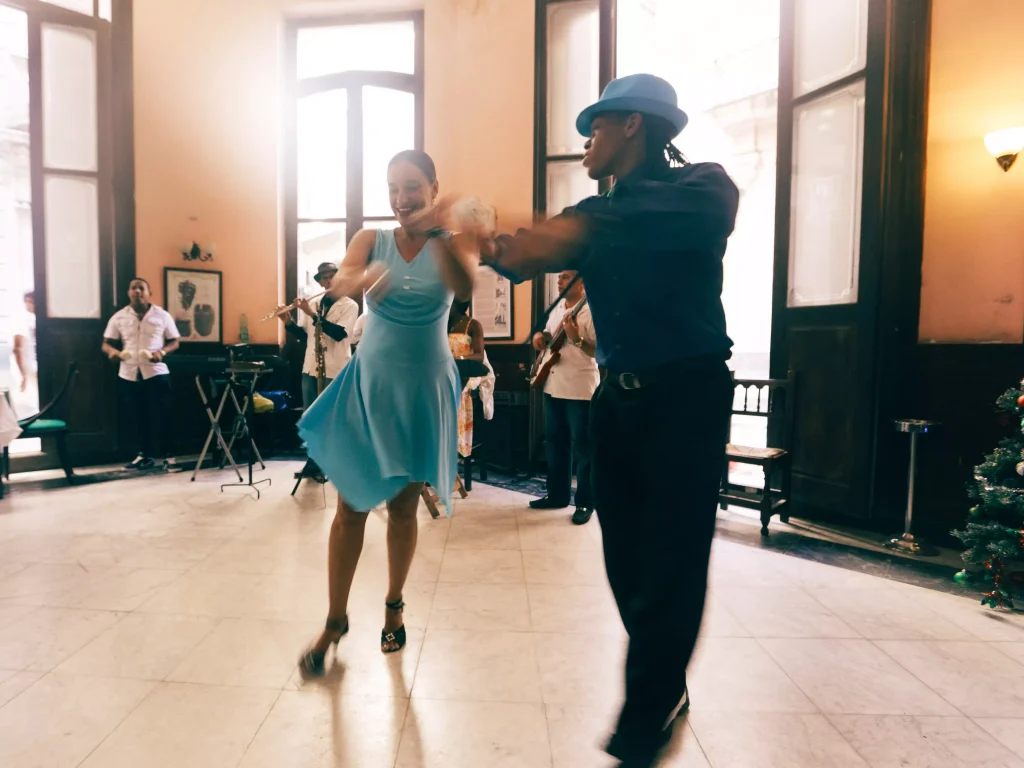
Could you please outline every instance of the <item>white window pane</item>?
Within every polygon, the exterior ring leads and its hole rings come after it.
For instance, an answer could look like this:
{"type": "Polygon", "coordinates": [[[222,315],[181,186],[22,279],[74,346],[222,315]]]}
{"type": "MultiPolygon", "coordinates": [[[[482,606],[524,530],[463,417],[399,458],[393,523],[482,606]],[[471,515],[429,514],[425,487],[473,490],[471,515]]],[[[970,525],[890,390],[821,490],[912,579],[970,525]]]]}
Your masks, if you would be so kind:
{"type": "Polygon", "coordinates": [[[341,223],[307,222],[298,224],[298,294],[305,296],[310,296],[323,290],[313,279],[317,272],[319,264],[326,262],[341,263],[346,250],[346,224],[341,223]]]}
{"type": "Polygon", "coordinates": [[[100,18],[110,21],[112,20],[112,0],[99,0],[99,4],[98,6],[100,18]]]}
{"type": "Polygon", "coordinates": [[[415,136],[415,105],[413,93],[377,87],[364,87],[363,92],[364,133],[363,138],[363,202],[364,216],[388,216],[392,214],[387,183],[387,169],[389,161],[397,152],[414,148],[415,136]]]}
{"type": "Polygon", "coordinates": [[[42,0],[45,2],[75,11],[89,16],[93,16],[93,0],[42,0]]]}
{"type": "Polygon", "coordinates": [[[49,175],[44,180],[45,260],[48,316],[52,318],[100,318],[100,273],[97,183],[95,179],[49,175]]]}
{"type": "Polygon", "coordinates": [[[310,95],[299,100],[297,114],[298,188],[298,213],[300,218],[344,218],[346,213],[347,93],[344,89],[310,95]]]}
{"type": "Polygon", "coordinates": [[[863,69],[866,65],[868,0],[797,0],[795,10],[796,15],[794,49],[795,95],[799,96],[836,81],[845,76],[863,69]]]}
{"type": "Polygon", "coordinates": [[[547,165],[547,215],[555,215],[562,212],[565,208],[574,205],[583,199],[598,194],[598,182],[589,178],[587,171],[579,161],[550,162],[547,165]]]}
{"type": "Polygon", "coordinates": [[[297,74],[300,79],[356,70],[389,71],[408,74],[415,73],[415,29],[412,21],[325,27],[311,27],[299,29],[297,39],[297,74]]]}
{"type": "Polygon", "coordinates": [[[582,0],[578,2],[557,3],[548,6],[547,31],[547,155],[582,154],[585,139],[578,134],[575,127],[576,118],[583,109],[596,101],[599,95],[599,16],[597,0],[582,0]]]}
{"type": "Polygon", "coordinates": [[[41,31],[42,47],[43,138],[44,164],[50,169],[97,171],[97,114],[96,43],[93,31],[72,27],[44,24],[41,31]]]}
{"type": "Polygon", "coordinates": [[[794,115],[794,153],[788,306],[792,307],[856,303],[860,244],[865,85],[863,81],[798,107],[794,115]]]}

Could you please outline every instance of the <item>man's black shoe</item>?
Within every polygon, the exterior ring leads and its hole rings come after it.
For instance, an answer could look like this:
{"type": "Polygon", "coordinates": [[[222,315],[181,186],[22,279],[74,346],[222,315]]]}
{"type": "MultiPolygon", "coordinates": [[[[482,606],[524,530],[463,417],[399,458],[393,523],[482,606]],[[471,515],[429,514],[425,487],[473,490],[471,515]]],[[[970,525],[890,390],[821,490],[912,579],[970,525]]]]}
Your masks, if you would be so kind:
{"type": "Polygon", "coordinates": [[[584,507],[577,507],[572,517],[572,523],[576,525],[584,525],[590,520],[594,510],[592,508],[584,507]]]}
{"type": "Polygon", "coordinates": [[[547,497],[546,497],[529,502],[530,508],[543,510],[550,509],[562,509],[569,506],[568,502],[560,503],[547,497]]]}

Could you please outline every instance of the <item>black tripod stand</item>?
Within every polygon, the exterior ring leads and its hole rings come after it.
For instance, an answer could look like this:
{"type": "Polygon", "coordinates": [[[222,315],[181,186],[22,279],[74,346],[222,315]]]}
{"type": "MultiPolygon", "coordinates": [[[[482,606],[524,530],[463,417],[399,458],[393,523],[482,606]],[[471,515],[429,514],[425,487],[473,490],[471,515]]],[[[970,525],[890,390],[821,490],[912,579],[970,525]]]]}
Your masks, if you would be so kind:
{"type": "Polygon", "coordinates": [[[266,478],[253,482],[253,464],[258,460],[263,468],[265,469],[251,433],[251,416],[254,410],[254,396],[257,380],[262,371],[261,363],[234,363],[227,368],[230,375],[227,385],[233,399],[238,401],[232,388],[237,386],[242,392],[242,407],[238,408],[232,431],[232,445],[237,437],[242,438],[246,451],[246,461],[248,469],[248,482],[221,484],[221,491],[228,487],[248,487],[255,491],[259,500],[260,492],[257,486],[263,483],[271,484],[271,478],[266,478]],[[241,378],[251,374],[251,380],[247,388],[241,378]]]}

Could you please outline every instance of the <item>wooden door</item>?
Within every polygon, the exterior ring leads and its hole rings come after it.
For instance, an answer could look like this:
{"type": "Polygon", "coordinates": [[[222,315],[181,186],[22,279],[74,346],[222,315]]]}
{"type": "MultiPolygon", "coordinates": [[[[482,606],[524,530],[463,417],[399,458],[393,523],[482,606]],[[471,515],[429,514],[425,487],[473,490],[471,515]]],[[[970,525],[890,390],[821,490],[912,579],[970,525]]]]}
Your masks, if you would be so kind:
{"type": "MultiPolygon", "coordinates": [[[[40,401],[44,406],[59,392],[71,363],[76,363],[79,373],[70,406],[71,450],[75,461],[102,462],[117,454],[116,370],[98,351],[106,321],[123,299],[116,294],[115,281],[126,281],[131,275],[115,275],[114,254],[111,94],[111,28],[108,4],[94,3],[91,15],[40,2],[29,4],[30,119],[33,221],[40,401]]],[[[44,462],[54,464],[53,447],[43,443],[44,462]]]]}

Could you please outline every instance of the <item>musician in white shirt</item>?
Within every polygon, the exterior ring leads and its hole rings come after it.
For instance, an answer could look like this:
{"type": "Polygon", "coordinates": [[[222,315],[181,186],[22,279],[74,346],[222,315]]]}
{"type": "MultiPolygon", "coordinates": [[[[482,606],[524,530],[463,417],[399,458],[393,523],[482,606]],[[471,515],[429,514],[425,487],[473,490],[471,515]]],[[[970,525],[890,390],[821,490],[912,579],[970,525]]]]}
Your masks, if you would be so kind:
{"type": "Polygon", "coordinates": [[[170,372],[163,359],[178,348],[180,334],[171,315],[164,309],[151,303],[151,291],[147,280],[135,277],[129,284],[129,305],[116,312],[107,324],[101,349],[111,360],[119,360],[119,384],[128,419],[133,419],[139,446],[139,453],[126,467],[136,469],[148,468],[162,460],[166,469],[174,468],[174,460],[168,456],[167,445],[170,432],[172,409],[170,372]]]}
{"type": "MultiPolygon", "coordinates": [[[[588,522],[593,512],[593,500],[591,488],[591,450],[589,430],[589,413],[590,401],[600,381],[596,359],[596,335],[589,307],[585,303],[583,280],[578,280],[550,314],[545,331],[534,336],[532,345],[540,352],[546,350],[560,328],[564,329],[566,340],[544,386],[544,406],[547,464],[547,496],[529,503],[534,509],[555,509],[569,506],[573,465],[577,479],[577,487],[574,501],[576,509],[572,519],[576,525],[588,522]]],[[[574,271],[564,271],[558,277],[558,289],[563,292],[576,276],[574,271]]]]}

